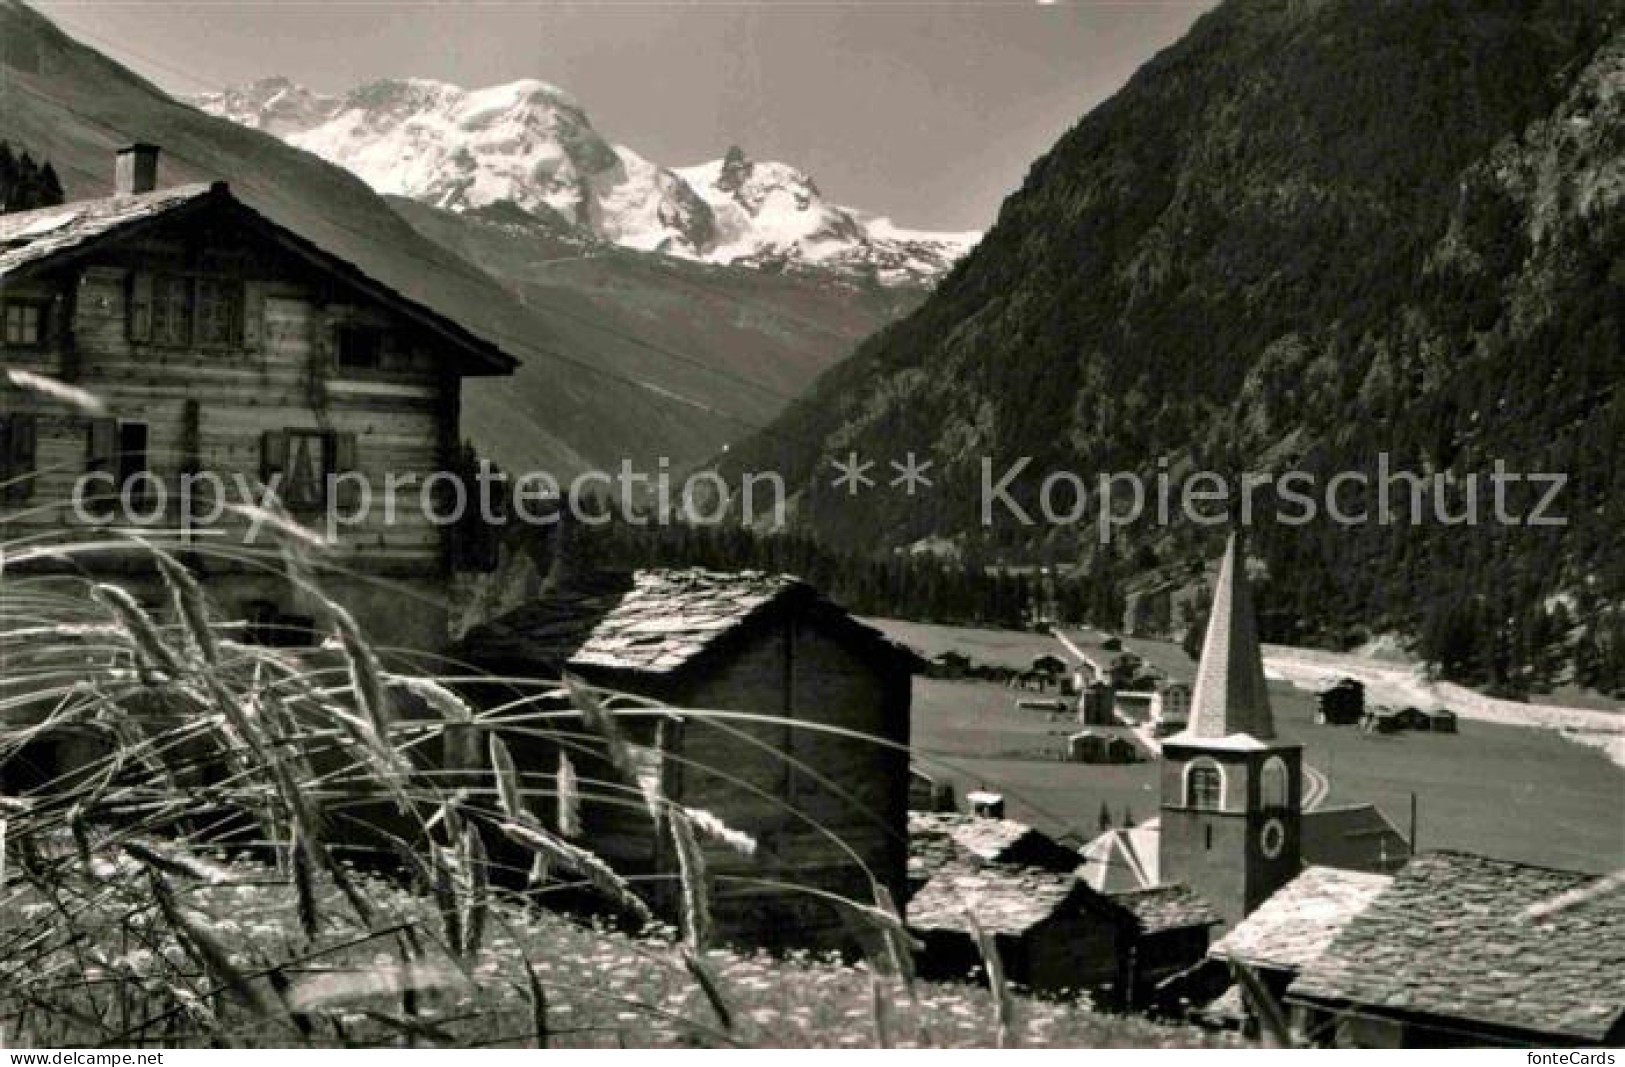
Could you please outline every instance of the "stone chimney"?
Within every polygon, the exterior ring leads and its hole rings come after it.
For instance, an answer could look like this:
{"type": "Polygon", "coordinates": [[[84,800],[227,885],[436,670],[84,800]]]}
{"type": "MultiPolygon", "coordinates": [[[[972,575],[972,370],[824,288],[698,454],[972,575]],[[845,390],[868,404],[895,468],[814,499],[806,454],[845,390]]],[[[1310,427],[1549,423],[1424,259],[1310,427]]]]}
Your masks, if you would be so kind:
{"type": "Polygon", "coordinates": [[[123,197],[150,192],[156,188],[158,161],[160,150],[156,145],[137,142],[119,149],[116,155],[115,182],[115,195],[123,197]]]}

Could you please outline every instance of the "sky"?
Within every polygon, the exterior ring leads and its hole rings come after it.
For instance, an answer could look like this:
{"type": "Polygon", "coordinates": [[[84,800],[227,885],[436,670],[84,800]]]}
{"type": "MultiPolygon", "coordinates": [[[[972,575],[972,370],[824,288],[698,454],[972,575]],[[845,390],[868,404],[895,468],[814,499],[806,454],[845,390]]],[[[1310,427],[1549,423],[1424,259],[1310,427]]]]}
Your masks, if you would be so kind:
{"type": "Polygon", "coordinates": [[[734,143],[755,159],[777,159],[801,167],[834,201],[892,217],[900,225],[937,229],[985,229],[1036,158],[1085,113],[1116,90],[1144,61],[1179,38],[1215,0],[739,0],[554,2],[540,0],[33,0],[57,25],[174,93],[196,93],[281,74],[315,90],[334,92],[383,77],[429,77],[471,87],[535,76],[575,94],[602,135],[669,167],[720,157],[734,143]]]}

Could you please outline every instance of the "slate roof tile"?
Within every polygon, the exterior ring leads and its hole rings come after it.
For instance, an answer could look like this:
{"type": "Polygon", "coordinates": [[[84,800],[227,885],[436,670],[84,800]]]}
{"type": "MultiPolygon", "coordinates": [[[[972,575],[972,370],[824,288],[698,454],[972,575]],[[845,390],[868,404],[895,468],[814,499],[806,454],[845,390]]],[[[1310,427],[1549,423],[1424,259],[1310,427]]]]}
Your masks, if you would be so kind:
{"type": "Polygon", "coordinates": [[[1311,865],[1265,901],[1210,949],[1212,957],[1273,969],[1296,972],[1320,956],[1338,933],[1374,900],[1391,881],[1390,876],[1311,865]]]}
{"type": "Polygon", "coordinates": [[[914,661],[914,657],[873,629],[855,621],[796,577],[753,571],[723,573],[697,569],[643,569],[628,575],[606,576],[591,588],[561,592],[529,603],[496,620],[475,628],[463,642],[463,654],[477,662],[522,660],[553,670],[587,667],[669,675],[688,666],[723,637],[763,616],[771,606],[789,596],[803,596],[881,654],[914,661]]]}
{"type": "Polygon", "coordinates": [[[1617,887],[1537,919],[1529,908],[1601,882],[1598,876],[1531,866],[1464,853],[1434,852],[1417,857],[1394,876],[1391,883],[1338,932],[1324,952],[1306,965],[1287,991],[1292,998],[1451,1018],[1485,1025],[1511,1027],[1566,1040],[1602,1041],[1625,1017],[1625,895],[1617,887]]]}
{"type": "Polygon", "coordinates": [[[56,206],[0,215],[0,278],[29,263],[47,258],[124,226],[161,215],[177,207],[208,195],[213,187],[205,182],[172,187],[138,195],[77,201],[56,206]]]}
{"type": "Polygon", "coordinates": [[[1123,907],[1136,918],[1142,933],[1151,934],[1172,930],[1215,926],[1222,922],[1221,918],[1205,900],[1184,884],[1169,884],[1151,888],[1111,894],[1108,899],[1123,907]]]}

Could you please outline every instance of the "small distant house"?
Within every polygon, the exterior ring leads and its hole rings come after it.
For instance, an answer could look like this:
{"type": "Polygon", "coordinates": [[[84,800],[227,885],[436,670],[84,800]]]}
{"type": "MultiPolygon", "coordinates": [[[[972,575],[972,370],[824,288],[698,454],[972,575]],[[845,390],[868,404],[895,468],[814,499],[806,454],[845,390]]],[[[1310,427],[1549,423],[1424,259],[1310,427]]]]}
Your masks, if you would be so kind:
{"type": "Polygon", "coordinates": [[[1316,723],[1320,725],[1358,725],[1365,714],[1365,686],[1355,678],[1343,677],[1321,689],[1317,696],[1316,723]]]}
{"type": "Polygon", "coordinates": [[[1137,682],[1141,676],[1141,669],[1144,662],[1142,658],[1131,652],[1122,652],[1113,657],[1108,668],[1109,679],[1115,687],[1121,689],[1138,688],[1137,682]]]}
{"type": "Polygon", "coordinates": [[[1139,762],[1142,756],[1137,745],[1120,735],[1094,730],[1083,730],[1068,737],[1068,761],[1092,764],[1126,764],[1139,762]]]}
{"type": "Polygon", "coordinates": [[[1429,721],[1429,729],[1436,733],[1458,733],[1458,718],[1455,712],[1444,708],[1435,708],[1424,712],[1429,721]]]}
{"type": "Polygon", "coordinates": [[[1424,732],[1431,730],[1432,722],[1428,713],[1419,708],[1412,706],[1407,706],[1397,710],[1394,714],[1400,729],[1424,732]]]}
{"type": "MultiPolygon", "coordinates": [[[[869,900],[871,873],[901,898],[905,887],[910,683],[919,660],[793,577],[755,572],[719,573],[695,569],[603,576],[530,603],[469,633],[457,656],[500,677],[556,677],[566,669],[595,685],[648,697],[677,708],[746,712],[768,717],[759,721],[698,714],[623,716],[629,739],[655,755],[664,795],[678,803],[708,811],[760,842],[754,859],[707,847],[712,874],[720,876],[712,904],[717,929],[724,937],[750,944],[846,944],[846,915],[819,900],[818,892],[869,900]],[[757,889],[727,877],[787,883],[786,889],[757,889]]],[[[635,805],[591,801],[582,804],[583,837],[620,872],[645,876],[658,906],[676,909],[675,859],[635,805]]],[[[521,768],[546,772],[558,765],[558,743],[545,730],[502,730],[521,768]]],[[[616,772],[572,751],[581,779],[615,781],[616,772]]]]}
{"type": "Polygon", "coordinates": [[[1101,680],[1090,683],[1084,688],[1079,701],[1079,722],[1085,725],[1115,725],[1115,690],[1109,682],[1101,680]]]}
{"type": "Polygon", "coordinates": [[[965,793],[965,799],[973,814],[987,819],[1003,819],[1005,810],[1005,799],[1002,794],[983,790],[976,790],[965,793]]]}
{"type": "Polygon", "coordinates": [[[1486,1046],[1617,1047],[1625,1043],[1625,895],[1596,875],[1533,866],[1459,852],[1434,852],[1415,858],[1351,918],[1287,986],[1285,998],[1298,1032],[1323,1045],[1375,1048],[1486,1046]],[[1541,907],[1562,900],[1569,906],[1541,912],[1541,907]]]}
{"type": "Polygon", "coordinates": [[[1398,709],[1382,706],[1366,710],[1362,723],[1362,729],[1370,733],[1390,734],[1399,732],[1405,729],[1405,718],[1398,709]]]}
{"type": "Polygon", "coordinates": [[[1029,669],[1034,673],[1060,677],[1065,675],[1069,669],[1067,663],[1053,654],[1040,654],[1031,661],[1029,669]]]}
{"type": "Polygon", "coordinates": [[[1191,689],[1186,683],[1175,681],[1169,681],[1161,684],[1154,690],[1150,706],[1150,720],[1157,736],[1166,736],[1181,731],[1188,725],[1191,701],[1191,689]]]}

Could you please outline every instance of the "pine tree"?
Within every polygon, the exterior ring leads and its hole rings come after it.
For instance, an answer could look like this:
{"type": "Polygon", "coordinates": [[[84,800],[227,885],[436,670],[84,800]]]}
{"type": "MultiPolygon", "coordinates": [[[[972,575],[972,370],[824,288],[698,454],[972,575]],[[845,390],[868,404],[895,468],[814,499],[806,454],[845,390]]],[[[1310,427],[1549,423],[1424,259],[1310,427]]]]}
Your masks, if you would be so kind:
{"type": "Polygon", "coordinates": [[[64,191],[60,181],[51,163],[46,162],[39,173],[39,188],[36,207],[45,207],[61,205],[64,201],[64,191]]]}

